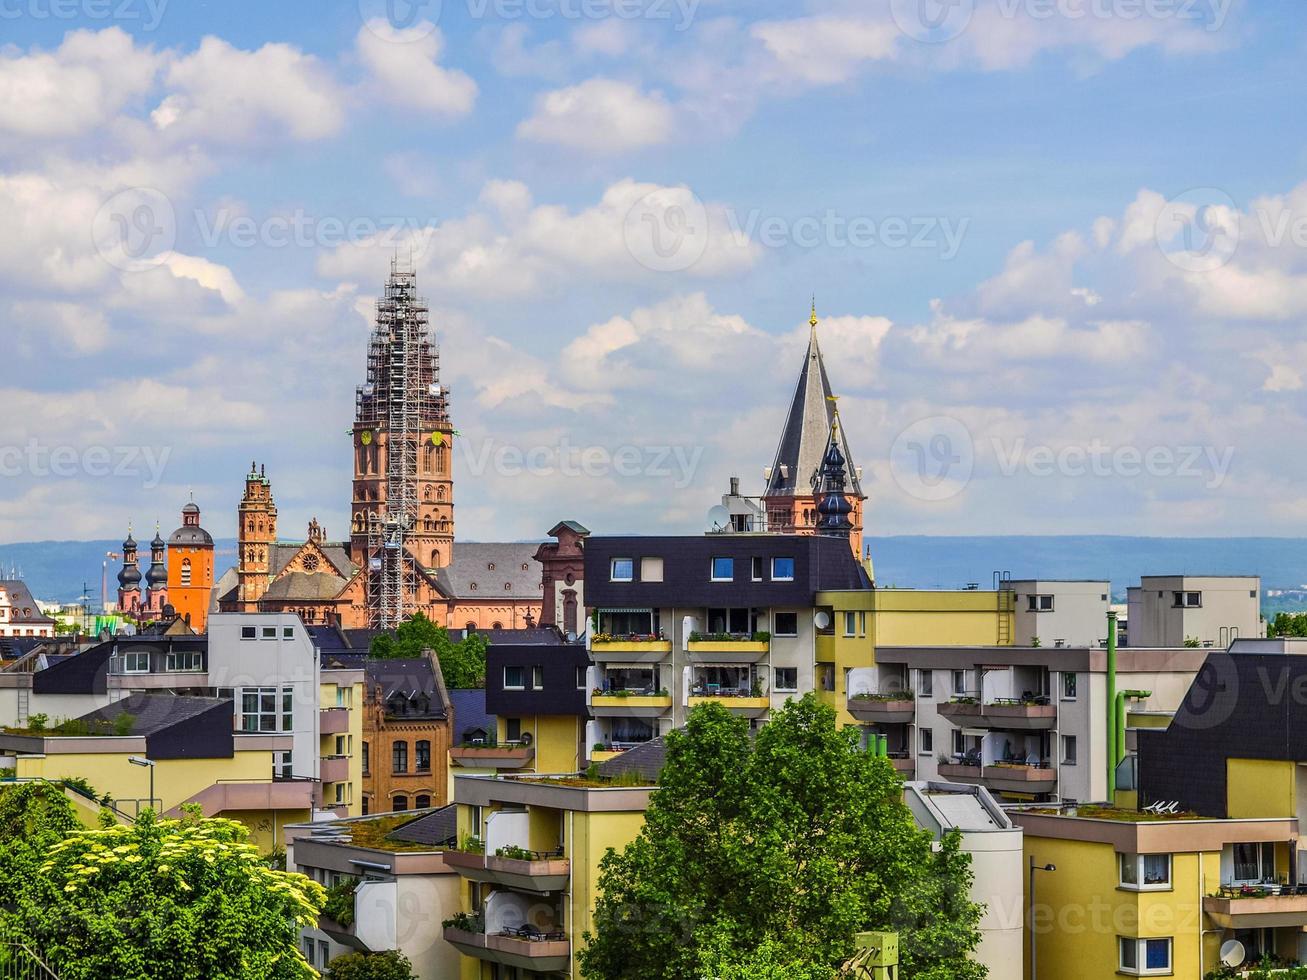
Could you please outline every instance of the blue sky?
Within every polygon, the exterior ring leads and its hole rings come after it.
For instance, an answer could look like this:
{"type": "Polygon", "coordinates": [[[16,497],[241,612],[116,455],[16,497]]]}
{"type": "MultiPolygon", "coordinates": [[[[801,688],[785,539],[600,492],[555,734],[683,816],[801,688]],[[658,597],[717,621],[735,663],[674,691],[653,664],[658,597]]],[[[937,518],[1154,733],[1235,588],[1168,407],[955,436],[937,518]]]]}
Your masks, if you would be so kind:
{"type": "Polygon", "coordinates": [[[1303,89],[1307,16],[1297,5],[1211,0],[836,0],[803,4],[701,0],[444,0],[443,4],[82,0],[2,0],[0,21],[0,318],[9,354],[0,393],[10,409],[0,459],[0,541],[116,536],[129,522],[171,524],[192,487],[215,533],[229,533],[248,460],[267,463],[289,537],[316,515],[336,534],[345,524],[353,386],[362,381],[369,309],[395,250],[415,256],[463,438],[455,453],[458,535],[471,539],[538,537],[559,518],[578,519],[597,530],[698,530],[732,473],[760,486],[807,336],[808,297],[817,294],[823,344],[878,533],[1307,534],[1306,464],[1291,450],[1307,436],[1307,259],[1303,89]]]}

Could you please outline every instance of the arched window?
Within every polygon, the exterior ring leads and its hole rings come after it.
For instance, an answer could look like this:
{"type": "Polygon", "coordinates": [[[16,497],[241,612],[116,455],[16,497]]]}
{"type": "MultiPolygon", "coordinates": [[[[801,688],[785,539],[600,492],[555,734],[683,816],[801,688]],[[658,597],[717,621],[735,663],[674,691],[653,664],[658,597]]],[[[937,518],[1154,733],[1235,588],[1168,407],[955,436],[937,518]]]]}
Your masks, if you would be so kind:
{"type": "Polygon", "coordinates": [[[392,805],[392,812],[400,812],[408,810],[408,799],[406,795],[397,795],[393,798],[392,805]]]}
{"type": "Polygon", "coordinates": [[[420,740],[415,743],[415,752],[416,772],[421,773],[429,773],[431,770],[431,743],[426,740],[420,740]]]}
{"type": "Polygon", "coordinates": [[[181,568],[181,576],[180,583],[182,587],[190,587],[192,579],[192,567],[191,560],[188,558],[183,560],[181,568]]]}
{"type": "Polygon", "coordinates": [[[492,624],[492,629],[499,630],[503,629],[503,624],[497,621],[492,624]]]}
{"type": "Polygon", "coordinates": [[[407,773],[408,769],[408,745],[406,741],[395,741],[392,746],[392,768],[394,773],[400,774],[407,773]]]}
{"type": "Polygon", "coordinates": [[[362,770],[365,775],[370,771],[370,746],[368,741],[362,741],[362,770]]]}
{"type": "Polygon", "coordinates": [[[469,622],[465,624],[465,632],[469,634],[475,633],[477,630],[477,624],[474,622],[469,622]]]}
{"type": "Polygon", "coordinates": [[[415,800],[415,809],[426,809],[431,807],[431,797],[428,795],[418,795],[415,800]]]}

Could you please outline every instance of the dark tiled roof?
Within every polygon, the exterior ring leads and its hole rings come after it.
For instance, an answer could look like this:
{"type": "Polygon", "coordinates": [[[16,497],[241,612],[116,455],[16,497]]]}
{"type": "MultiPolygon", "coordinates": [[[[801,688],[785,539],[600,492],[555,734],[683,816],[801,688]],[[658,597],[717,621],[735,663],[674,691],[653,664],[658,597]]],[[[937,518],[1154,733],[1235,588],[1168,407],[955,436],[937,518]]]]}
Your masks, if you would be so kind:
{"type": "Polygon", "coordinates": [[[393,698],[403,698],[406,703],[404,710],[394,713],[409,718],[442,719],[446,717],[446,709],[431,661],[424,658],[409,659],[367,659],[365,668],[369,689],[380,688],[382,699],[389,705],[393,698]]]}
{"type": "Polygon", "coordinates": [[[344,651],[352,649],[345,634],[336,625],[318,626],[306,626],[307,631],[320,652],[325,653],[336,651],[344,651]]]}
{"type": "Polygon", "coordinates": [[[457,806],[451,804],[408,822],[386,836],[391,840],[431,845],[435,848],[454,845],[457,839],[457,806]]]}
{"type": "MultiPolygon", "coordinates": [[[[319,550],[335,568],[336,572],[348,578],[357,572],[357,567],[350,561],[348,545],[343,543],[325,543],[318,546],[319,550]]],[[[293,559],[304,547],[305,542],[278,542],[271,547],[269,555],[270,572],[274,576],[280,574],[293,559]]]]}
{"type": "Polygon", "coordinates": [[[205,713],[222,704],[231,702],[226,699],[201,697],[182,697],[164,694],[134,694],[95,711],[82,716],[78,719],[89,722],[103,721],[111,723],[122,714],[135,716],[129,735],[150,735],[205,713]]]}
{"type": "Polygon", "coordinates": [[[311,573],[296,571],[284,575],[273,582],[264,595],[265,599],[297,601],[323,601],[335,599],[346,586],[348,580],[329,572],[319,572],[311,573]]]}
{"type": "Polygon", "coordinates": [[[520,629],[478,630],[477,633],[486,637],[491,646],[502,645],[529,646],[552,646],[561,645],[566,641],[557,629],[549,627],[537,627],[528,629],[520,629]]]}
{"type": "Polygon", "coordinates": [[[540,598],[543,594],[541,565],[533,559],[540,542],[514,543],[490,543],[462,542],[455,545],[451,565],[435,571],[435,578],[442,591],[448,596],[468,599],[506,597],[540,598]]]}
{"type": "Polygon", "coordinates": [[[599,765],[598,769],[601,776],[614,777],[633,772],[652,782],[657,781],[666,762],[666,738],[661,736],[625,751],[618,756],[599,765]]]}
{"type": "Polygon", "coordinates": [[[43,625],[53,624],[55,620],[43,614],[27,586],[23,581],[15,579],[0,580],[0,591],[6,592],[8,601],[15,612],[20,614],[22,609],[30,609],[32,614],[25,616],[12,616],[9,622],[22,624],[43,625]]]}
{"type": "Polygon", "coordinates": [[[455,745],[465,741],[464,734],[477,728],[492,736],[496,732],[497,726],[495,717],[488,713],[486,706],[486,690],[473,690],[455,689],[448,692],[449,699],[453,709],[455,730],[452,735],[455,745]]]}
{"type": "Polygon", "coordinates": [[[355,650],[366,652],[370,650],[372,638],[386,631],[381,629],[364,628],[345,629],[341,631],[349,647],[355,650]]]}
{"type": "Polygon", "coordinates": [[[322,669],[365,669],[369,659],[366,652],[332,650],[334,651],[322,651],[320,659],[322,669]]]}

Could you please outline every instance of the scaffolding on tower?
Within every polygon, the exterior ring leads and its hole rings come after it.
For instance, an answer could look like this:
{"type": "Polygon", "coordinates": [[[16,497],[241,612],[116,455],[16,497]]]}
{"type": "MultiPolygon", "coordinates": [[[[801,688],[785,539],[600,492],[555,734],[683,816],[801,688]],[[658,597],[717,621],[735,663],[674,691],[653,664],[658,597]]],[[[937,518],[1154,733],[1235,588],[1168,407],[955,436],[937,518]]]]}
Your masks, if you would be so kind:
{"type": "Polygon", "coordinates": [[[428,305],[417,293],[415,271],[393,258],[390,275],[376,307],[376,324],[369,347],[367,384],[358,390],[357,421],[371,431],[385,434],[385,470],[384,501],[367,515],[368,544],[367,595],[369,622],[374,628],[393,629],[416,612],[419,568],[408,544],[418,519],[418,454],[423,435],[448,422],[447,402],[438,380],[438,353],[430,341],[428,305]]]}

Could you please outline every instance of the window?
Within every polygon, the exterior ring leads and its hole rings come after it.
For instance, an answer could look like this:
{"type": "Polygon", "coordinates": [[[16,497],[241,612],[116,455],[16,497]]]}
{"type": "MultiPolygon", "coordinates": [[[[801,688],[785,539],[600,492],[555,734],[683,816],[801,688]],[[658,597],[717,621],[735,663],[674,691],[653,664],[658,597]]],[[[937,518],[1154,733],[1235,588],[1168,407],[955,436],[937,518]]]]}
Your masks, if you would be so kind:
{"type": "Polygon", "coordinates": [[[348,756],[352,754],[351,736],[347,734],[335,735],[335,748],[334,755],[341,757],[348,756]]]}
{"type": "Polygon", "coordinates": [[[933,696],[933,671],[929,670],[918,670],[918,692],[921,697],[929,698],[933,696]]]}
{"type": "Polygon", "coordinates": [[[392,745],[392,769],[394,773],[399,774],[407,773],[408,769],[408,746],[406,741],[395,741],[392,745]]]}
{"type": "Polygon", "coordinates": [[[544,690],[544,670],[543,666],[532,666],[532,690],[544,690]]]}
{"type": "Polygon", "coordinates": [[[1062,678],[1062,700],[1076,701],[1077,693],[1078,675],[1070,672],[1063,672],[1061,676],[1062,678]]]}
{"type": "Polygon", "coordinates": [[[776,557],[772,559],[772,581],[793,581],[795,574],[795,560],[791,557],[776,557]]]}
{"type": "Polygon", "coordinates": [[[431,796],[423,794],[425,795],[418,795],[415,800],[415,809],[426,809],[431,807],[431,796]]]}
{"type": "Polygon", "coordinates": [[[303,942],[305,959],[310,966],[315,966],[315,950],[316,944],[313,938],[305,938],[303,942]]]}
{"type": "Polygon", "coordinates": [[[1120,867],[1119,884],[1122,889],[1137,891],[1159,891],[1171,889],[1171,856],[1167,854],[1118,854],[1120,867]]]}
{"type": "Polygon", "coordinates": [[[1063,755],[1063,764],[1069,766],[1075,766],[1077,763],[1077,736],[1062,735],[1063,755]]]}
{"type": "Polygon", "coordinates": [[[361,801],[361,811],[363,816],[368,816],[370,811],[370,798],[365,795],[361,801]]]}
{"type": "Polygon", "coordinates": [[[967,674],[965,670],[952,670],[952,691],[955,696],[965,696],[967,693],[967,674]]]}
{"type": "Polygon", "coordinates": [[[751,579],[756,582],[763,580],[764,559],[761,556],[752,557],[751,564],[751,579]]]}
{"type": "Polygon", "coordinates": [[[261,633],[262,639],[267,640],[275,640],[277,637],[277,628],[274,626],[266,626],[262,628],[261,633]]]}
{"type": "Polygon", "coordinates": [[[251,640],[256,639],[257,635],[256,627],[252,626],[241,626],[241,640],[251,640]]]}
{"type": "MultiPolygon", "coordinates": [[[[367,775],[370,771],[370,746],[368,741],[362,741],[362,772],[367,775]]],[[[366,803],[366,797],[364,802],[366,803]]]]}
{"type": "Polygon", "coordinates": [[[392,812],[402,812],[408,810],[408,800],[407,796],[402,794],[394,796],[392,803],[392,812]]]}
{"type": "Polygon", "coordinates": [[[587,668],[579,665],[576,669],[576,688],[579,690],[584,690],[588,688],[587,677],[587,668]]]}
{"type": "Polygon", "coordinates": [[[202,669],[201,654],[197,649],[193,651],[170,651],[166,656],[166,670],[171,671],[198,671],[202,669]]]}
{"type": "Polygon", "coordinates": [[[729,582],[734,580],[734,559],[727,557],[715,557],[711,559],[711,580],[715,582],[729,582]]]}
{"type": "Polygon", "coordinates": [[[797,668],[791,667],[779,667],[775,669],[775,681],[774,686],[776,691],[797,691],[797,668]]]}
{"type": "Polygon", "coordinates": [[[295,632],[293,627],[283,627],[283,631],[282,633],[283,639],[294,639],[295,632]]]}
{"type": "Polygon", "coordinates": [[[524,675],[524,670],[522,666],[504,666],[504,688],[510,690],[525,690],[524,675]]]}
{"type": "Polygon", "coordinates": [[[611,561],[610,572],[610,581],[617,582],[630,582],[634,581],[634,560],[630,558],[615,558],[611,561]]]}
{"type": "Polygon", "coordinates": [[[1168,938],[1162,939],[1140,939],[1121,937],[1119,941],[1119,972],[1131,975],[1142,976],[1166,975],[1171,973],[1171,958],[1172,940],[1168,938]]]}
{"type": "Polygon", "coordinates": [[[1177,591],[1173,593],[1173,606],[1177,608],[1197,608],[1202,606],[1202,593],[1189,591],[1177,591]]]}
{"type": "Polygon", "coordinates": [[[337,685],[336,694],[336,707],[352,707],[352,699],[353,692],[352,688],[343,686],[337,685]]]}
{"type": "Polygon", "coordinates": [[[933,754],[933,730],[928,728],[923,728],[919,730],[919,754],[925,756],[933,754]]]}
{"type": "Polygon", "coordinates": [[[191,586],[192,580],[192,561],[188,558],[183,560],[181,568],[180,579],[180,584],[183,588],[191,586]]]}
{"type": "Polygon", "coordinates": [[[664,582],[664,563],[661,557],[646,557],[641,559],[641,582],[664,582]]]}
{"type": "Polygon", "coordinates": [[[855,612],[844,612],[844,636],[851,637],[856,634],[856,629],[857,621],[855,612]]]}
{"type": "Polygon", "coordinates": [[[415,743],[415,750],[416,772],[421,773],[429,773],[431,770],[431,743],[427,740],[420,740],[415,743]]]}
{"type": "Polygon", "coordinates": [[[775,636],[793,637],[798,635],[798,617],[796,612],[776,612],[774,616],[775,636]]]}
{"type": "Polygon", "coordinates": [[[505,721],[505,740],[509,742],[516,743],[521,741],[521,718],[507,718],[505,721]]]}
{"type": "Polygon", "coordinates": [[[1234,883],[1257,883],[1274,878],[1276,869],[1274,843],[1241,843],[1233,845],[1234,883]]]}
{"type": "Polygon", "coordinates": [[[1028,608],[1030,612],[1046,612],[1053,611],[1054,607],[1054,596],[1050,594],[1033,594],[1028,597],[1028,608]]]}
{"type": "Polygon", "coordinates": [[[242,688],[241,694],[242,731],[247,733],[274,732],[278,731],[279,700],[277,687],[267,688],[242,688]]]}
{"type": "Polygon", "coordinates": [[[144,673],[149,672],[150,667],[149,658],[149,652],[129,652],[125,654],[122,659],[124,673],[144,673]]]}

